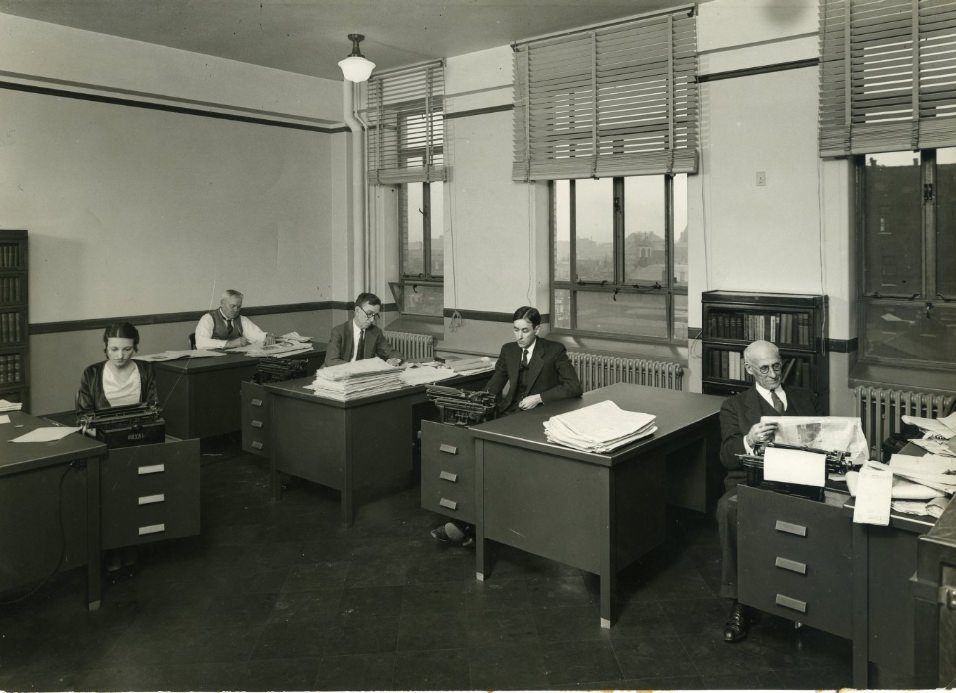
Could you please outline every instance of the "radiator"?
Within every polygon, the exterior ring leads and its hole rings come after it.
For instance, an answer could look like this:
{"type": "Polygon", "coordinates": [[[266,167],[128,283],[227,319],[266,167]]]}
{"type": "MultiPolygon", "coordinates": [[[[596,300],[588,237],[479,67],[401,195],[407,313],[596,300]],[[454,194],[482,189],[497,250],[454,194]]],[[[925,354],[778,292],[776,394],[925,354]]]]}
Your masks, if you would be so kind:
{"type": "Polygon", "coordinates": [[[674,390],[682,390],[683,367],[679,364],[661,361],[619,357],[612,355],[583,352],[569,352],[569,358],[577,373],[584,391],[588,391],[612,384],[621,383],[636,384],[674,390]]]}
{"type": "Polygon", "coordinates": [[[404,356],[405,360],[424,361],[434,361],[434,353],[435,337],[431,335],[403,332],[385,331],[385,335],[389,343],[404,356]]]}
{"type": "Polygon", "coordinates": [[[881,444],[883,440],[901,430],[901,416],[906,415],[933,418],[945,416],[953,410],[956,396],[933,393],[886,389],[859,385],[855,390],[855,401],[856,413],[861,419],[863,431],[868,442],[871,459],[882,460],[881,444]]]}

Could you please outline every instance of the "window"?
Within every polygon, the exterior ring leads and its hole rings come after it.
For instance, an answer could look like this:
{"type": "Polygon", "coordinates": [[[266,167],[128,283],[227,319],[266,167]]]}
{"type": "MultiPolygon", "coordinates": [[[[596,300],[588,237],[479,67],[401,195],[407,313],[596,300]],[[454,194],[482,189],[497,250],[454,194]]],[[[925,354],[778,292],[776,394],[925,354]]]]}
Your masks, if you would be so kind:
{"type": "Polygon", "coordinates": [[[401,228],[400,265],[401,280],[395,297],[402,313],[441,317],[444,304],[443,277],[443,182],[427,183],[409,183],[402,185],[400,210],[401,228]]]}
{"type": "Polygon", "coordinates": [[[552,186],[552,327],[557,332],[564,331],[582,335],[607,336],[663,342],[687,341],[687,295],[686,174],[554,181],[552,186]]]}
{"type": "Polygon", "coordinates": [[[862,338],[862,359],[867,362],[956,370],[956,148],[917,151],[893,152],[868,155],[859,159],[860,210],[862,247],[860,331],[862,338]]]}

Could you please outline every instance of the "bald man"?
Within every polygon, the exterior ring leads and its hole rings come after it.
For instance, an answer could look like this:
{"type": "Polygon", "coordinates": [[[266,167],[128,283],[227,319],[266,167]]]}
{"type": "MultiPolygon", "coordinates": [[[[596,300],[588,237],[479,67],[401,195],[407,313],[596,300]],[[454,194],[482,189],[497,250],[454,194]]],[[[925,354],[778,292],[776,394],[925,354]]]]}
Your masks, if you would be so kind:
{"type": "Polygon", "coordinates": [[[196,349],[227,349],[255,344],[270,345],[275,343],[275,337],[270,333],[264,332],[249,319],[240,315],[244,294],[229,288],[222,294],[219,308],[203,315],[197,324],[195,331],[196,349]]]}
{"type": "Polygon", "coordinates": [[[745,370],[754,378],[754,386],[725,400],[720,411],[721,442],[720,459],[727,472],[725,483],[726,492],[716,506],[722,554],[722,575],[720,593],[722,597],[733,599],[733,606],[723,631],[725,642],[738,642],[747,636],[753,614],[737,601],[737,511],[736,496],[736,486],[747,477],[737,454],[752,453],[754,444],[772,442],[777,427],[776,423],[759,423],[762,416],[809,416],[822,415],[814,393],[796,388],[783,389],[782,378],[783,365],[778,348],[770,342],[759,340],[750,344],[744,351],[745,370]]]}

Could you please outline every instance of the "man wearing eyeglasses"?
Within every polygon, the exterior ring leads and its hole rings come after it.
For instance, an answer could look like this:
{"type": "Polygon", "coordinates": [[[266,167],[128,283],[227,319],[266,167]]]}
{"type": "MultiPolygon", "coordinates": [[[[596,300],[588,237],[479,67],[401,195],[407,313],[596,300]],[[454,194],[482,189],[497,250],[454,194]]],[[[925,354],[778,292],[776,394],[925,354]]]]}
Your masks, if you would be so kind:
{"type": "Polygon", "coordinates": [[[763,416],[811,416],[822,415],[813,392],[793,387],[783,388],[783,364],[778,348],[772,343],[761,340],[750,344],[744,351],[745,370],[754,381],[754,386],[725,400],[720,411],[721,442],[720,459],[727,472],[725,483],[726,492],[717,504],[717,515],[722,555],[722,571],[720,596],[733,599],[733,606],[723,631],[725,642],[738,642],[746,637],[755,614],[737,601],[737,517],[736,486],[747,477],[737,454],[751,454],[757,443],[772,442],[777,427],[776,423],[760,423],[763,416]]]}
{"type": "Polygon", "coordinates": [[[382,307],[381,300],[373,293],[361,293],[356,299],[352,319],[347,322],[332,329],[326,349],[325,366],[336,365],[378,356],[392,365],[400,365],[404,357],[389,344],[383,332],[375,323],[379,320],[382,307]]]}

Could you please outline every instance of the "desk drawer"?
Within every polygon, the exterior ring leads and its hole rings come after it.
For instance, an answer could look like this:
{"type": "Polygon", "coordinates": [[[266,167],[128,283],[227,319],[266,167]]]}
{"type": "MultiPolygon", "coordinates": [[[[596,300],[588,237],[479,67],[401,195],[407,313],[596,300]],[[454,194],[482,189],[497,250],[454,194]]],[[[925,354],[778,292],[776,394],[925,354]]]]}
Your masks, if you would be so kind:
{"type": "Polygon", "coordinates": [[[269,420],[270,414],[266,391],[262,385],[249,381],[243,381],[241,385],[241,415],[242,449],[253,454],[268,456],[269,428],[269,420]]]}
{"type": "Polygon", "coordinates": [[[423,508],[464,522],[475,523],[474,441],[470,429],[427,421],[422,421],[421,502],[423,508]]]}
{"type": "Polygon", "coordinates": [[[806,624],[843,637],[852,636],[852,529],[848,518],[844,517],[839,506],[749,487],[741,485],[738,489],[738,584],[740,601],[763,611],[806,624]]]}

